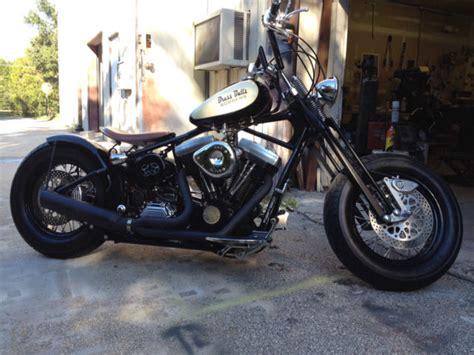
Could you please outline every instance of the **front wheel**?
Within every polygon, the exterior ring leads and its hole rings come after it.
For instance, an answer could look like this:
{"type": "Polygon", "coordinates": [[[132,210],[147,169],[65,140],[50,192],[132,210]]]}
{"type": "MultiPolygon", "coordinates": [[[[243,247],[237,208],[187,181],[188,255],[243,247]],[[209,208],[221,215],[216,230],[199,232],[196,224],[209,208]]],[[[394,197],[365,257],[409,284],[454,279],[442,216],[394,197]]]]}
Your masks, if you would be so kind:
{"type": "Polygon", "coordinates": [[[429,285],[445,274],[457,257],[462,242],[462,218],[458,204],[452,192],[446,183],[424,166],[408,157],[384,154],[365,157],[365,163],[378,183],[383,186],[383,178],[408,180],[417,184],[417,188],[409,193],[399,193],[404,205],[412,212],[409,217],[397,223],[383,223],[377,218],[359,189],[343,173],[337,176],[326,196],[324,210],[324,217],[326,232],[331,247],[339,259],[351,272],[380,289],[389,290],[415,290],[429,285]]]}

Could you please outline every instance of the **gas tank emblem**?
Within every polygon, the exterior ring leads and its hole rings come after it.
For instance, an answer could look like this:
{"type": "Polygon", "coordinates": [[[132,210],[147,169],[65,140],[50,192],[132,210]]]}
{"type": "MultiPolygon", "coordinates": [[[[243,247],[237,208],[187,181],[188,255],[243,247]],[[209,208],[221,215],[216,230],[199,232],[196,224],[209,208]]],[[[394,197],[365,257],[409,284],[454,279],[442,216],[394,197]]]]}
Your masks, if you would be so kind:
{"type": "Polygon", "coordinates": [[[222,106],[233,103],[234,102],[241,99],[245,99],[247,96],[247,89],[243,88],[239,90],[235,90],[225,96],[218,96],[218,103],[222,106]]]}
{"type": "Polygon", "coordinates": [[[256,83],[250,80],[246,80],[232,85],[216,93],[205,101],[192,112],[191,117],[194,119],[205,119],[228,114],[244,109],[253,104],[257,99],[259,93],[259,89],[256,83]]]}

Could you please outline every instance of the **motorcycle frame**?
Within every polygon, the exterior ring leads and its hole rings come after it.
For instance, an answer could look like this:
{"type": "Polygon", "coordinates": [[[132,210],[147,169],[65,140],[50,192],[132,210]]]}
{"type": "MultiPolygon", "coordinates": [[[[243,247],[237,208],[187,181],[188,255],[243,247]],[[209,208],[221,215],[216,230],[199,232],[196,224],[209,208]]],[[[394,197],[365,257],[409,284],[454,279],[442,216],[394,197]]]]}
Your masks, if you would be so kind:
{"type": "MultiPolygon", "coordinates": [[[[286,191],[291,173],[297,166],[306,147],[318,141],[324,156],[320,163],[332,177],[343,170],[353,182],[357,184],[366,197],[369,203],[380,218],[389,213],[366,185],[373,179],[370,173],[344,137],[343,133],[331,118],[324,117],[324,121],[296,98],[295,102],[286,109],[280,112],[264,115],[255,120],[254,124],[287,121],[292,125],[294,133],[290,141],[286,142],[263,133],[256,131],[249,127],[241,127],[241,130],[292,151],[289,158],[283,166],[277,180],[260,226],[257,230],[264,231],[269,231],[275,223],[284,192],[286,191]],[[345,150],[334,131],[338,134],[345,145],[345,150]],[[354,166],[353,161],[359,162],[360,166],[354,166]],[[330,168],[330,162],[335,169],[330,168]],[[363,177],[364,171],[367,176],[363,177]],[[348,157],[352,155],[352,159],[348,157]]],[[[163,149],[174,152],[174,148],[181,143],[200,135],[214,130],[213,128],[197,127],[189,132],[146,146],[130,152],[126,161],[136,159],[157,149],[163,149]]],[[[106,167],[102,167],[67,185],[60,188],[55,192],[63,194],[91,177],[110,173],[110,169],[115,166],[110,164],[106,167]]],[[[183,168],[181,161],[174,156],[178,172],[183,168]]],[[[391,206],[387,200],[387,208],[391,206]]],[[[373,186],[379,186],[373,181],[373,186]]]]}
{"type": "MultiPolygon", "coordinates": [[[[268,34],[275,59],[274,76],[276,87],[279,92],[280,98],[284,96],[287,100],[288,104],[287,108],[277,112],[272,112],[251,118],[248,124],[231,128],[243,131],[292,151],[289,158],[283,166],[273,190],[269,203],[263,215],[261,223],[256,232],[267,232],[267,241],[271,232],[278,222],[278,215],[283,196],[288,186],[290,175],[300,161],[305,148],[311,144],[318,142],[324,155],[319,155],[321,165],[332,177],[341,172],[347,175],[353,184],[357,185],[380,220],[390,217],[396,207],[382,190],[360,158],[345,137],[341,129],[333,119],[326,116],[319,102],[315,100],[311,108],[306,96],[300,95],[283,73],[283,63],[274,32],[269,28],[268,34]],[[293,128],[293,137],[287,142],[252,129],[250,125],[274,122],[289,121],[293,128]],[[288,87],[286,92],[282,92],[279,82],[282,78],[288,87]],[[334,168],[330,167],[330,162],[334,168]]],[[[175,146],[206,132],[220,130],[226,127],[198,127],[186,133],[150,144],[127,153],[127,158],[122,164],[159,149],[167,148],[163,151],[173,153],[178,174],[185,167],[175,155],[175,146]]],[[[127,236],[115,236],[114,241],[207,250],[219,250],[213,243],[199,243],[200,239],[176,242],[173,238],[168,239],[152,239],[141,236],[127,236]]],[[[110,162],[106,165],[67,185],[56,190],[57,193],[63,194],[89,178],[99,175],[110,174],[110,169],[114,167],[110,162]]],[[[263,64],[265,71],[268,66],[263,49],[261,48],[255,65],[263,64]]],[[[195,232],[196,236],[204,237],[205,233],[195,232]]],[[[183,234],[190,234],[195,233],[183,229],[183,234]]]]}

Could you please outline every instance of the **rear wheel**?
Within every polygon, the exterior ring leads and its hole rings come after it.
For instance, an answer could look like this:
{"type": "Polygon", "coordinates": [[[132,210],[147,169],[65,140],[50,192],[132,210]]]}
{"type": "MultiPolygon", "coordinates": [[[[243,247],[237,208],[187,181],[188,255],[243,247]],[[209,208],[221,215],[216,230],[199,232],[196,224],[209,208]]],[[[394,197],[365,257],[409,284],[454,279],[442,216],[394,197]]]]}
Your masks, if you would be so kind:
{"type": "Polygon", "coordinates": [[[411,212],[410,216],[396,223],[384,223],[377,218],[359,189],[351,183],[345,175],[341,174],[334,181],[326,197],[324,215],[326,231],[331,247],[344,265],[356,275],[380,289],[395,290],[411,290],[421,288],[435,281],[445,273],[456,259],[462,241],[462,222],[460,210],[454,195],[444,181],[416,161],[403,156],[389,155],[364,157],[367,166],[380,186],[384,186],[384,179],[400,179],[417,184],[416,189],[407,193],[398,193],[402,202],[411,212]]]}
{"type": "MultiPolygon", "coordinates": [[[[40,147],[27,156],[18,169],[13,180],[10,197],[11,211],[14,222],[23,239],[32,247],[39,252],[47,256],[57,258],[69,258],[83,255],[95,249],[103,243],[103,234],[97,230],[91,230],[84,224],[41,206],[39,195],[41,189],[53,190],[59,187],[64,186],[83,176],[97,169],[96,164],[88,157],[69,147],[57,147],[54,152],[54,157],[52,161],[53,146],[45,145],[40,147]]],[[[96,176],[77,185],[69,194],[73,199],[96,205],[103,205],[104,199],[104,187],[101,179],[96,176]]]]}

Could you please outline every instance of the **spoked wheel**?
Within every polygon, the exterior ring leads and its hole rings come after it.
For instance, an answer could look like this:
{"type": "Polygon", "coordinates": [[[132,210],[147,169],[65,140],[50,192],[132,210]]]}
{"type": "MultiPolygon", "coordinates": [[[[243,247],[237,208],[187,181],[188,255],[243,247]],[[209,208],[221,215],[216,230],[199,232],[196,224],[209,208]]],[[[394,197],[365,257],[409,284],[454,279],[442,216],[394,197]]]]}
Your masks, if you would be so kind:
{"type": "MultiPolygon", "coordinates": [[[[42,207],[39,200],[39,194],[42,189],[53,191],[58,188],[66,185],[86,175],[86,172],[80,167],[70,162],[51,166],[51,170],[42,175],[38,182],[33,186],[33,190],[28,195],[32,197],[30,200],[26,200],[26,207],[30,208],[38,224],[52,235],[56,235],[59,238],[72,234],[84,227],[83,223],[71,219],[54,211],[42,207]]],[[[84,202],[95,204],[97,192],[94,184],[87,180],[77,186],[71,191],[70,196],[75,199],[84,202]]]]}
{"type": "Polygon", "coordinates": [[[338,257],[349,270],[378,288],[393,290],[408,290],[421,288],[435,281],[447,271],[454,261],[458,253],[462,238],[462,222],[459,207],[450,189],[441,179],[430,172],[427,168],[407,157],[391,155],[365,157],[367,165],[382,188],[387,188],[384,183],[384,179],[416,184],[416,188],[409,192],[399,192],[399,199],[410,214],[393,223],[386,223],[380,220],[371,209],[365,198],[357,188],[342,174],[337,177],[326,197],[324,214],[327,235],[331,246],[338,257]]]}
{"type": "MultiPolygon", "coordinates": [[[[52,191],[68,184],[96,169],[95,164],[87,157],[69,148],[57,147],[52,161],[53,147],[45,145],[39,148],[30,154],[21,164],[13,180],[10,199],[13,218],[17,228],[25,241],[39,252],[51,257],[64,258],[79,256],[87,253],[98,247],[103,241],[103,235],[95,230],[91,230],[81,222],[69,218],[55,211],[42,207],[40,201],[40,192],[44,189],[52,191]]],[[[95,177],[81,183],[70,191],[68,195],[77,200],[96,205],[102,205],[104,200],[104,191],[103,184],[100,178],[95,177]]]]}

